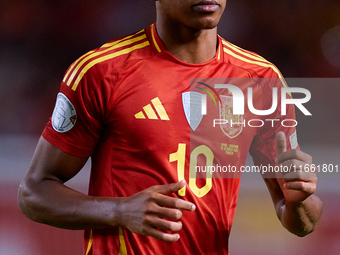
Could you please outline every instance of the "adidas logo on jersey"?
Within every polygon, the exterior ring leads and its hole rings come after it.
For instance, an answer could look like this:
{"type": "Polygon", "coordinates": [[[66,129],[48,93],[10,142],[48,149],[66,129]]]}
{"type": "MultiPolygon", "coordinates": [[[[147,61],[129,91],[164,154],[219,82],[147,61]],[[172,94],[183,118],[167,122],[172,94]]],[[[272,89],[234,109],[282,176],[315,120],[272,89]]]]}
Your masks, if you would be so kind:
{"type": "Polygon", "coordinates": [[[152,105],[150,104],[147,105],[143,107],[143,111],[141,111],[134,115],[136,119],[146,119],[146,117],[149,119],[153,119],[170,120],[159,98],[157,97],[151,100],[152,105]]]}

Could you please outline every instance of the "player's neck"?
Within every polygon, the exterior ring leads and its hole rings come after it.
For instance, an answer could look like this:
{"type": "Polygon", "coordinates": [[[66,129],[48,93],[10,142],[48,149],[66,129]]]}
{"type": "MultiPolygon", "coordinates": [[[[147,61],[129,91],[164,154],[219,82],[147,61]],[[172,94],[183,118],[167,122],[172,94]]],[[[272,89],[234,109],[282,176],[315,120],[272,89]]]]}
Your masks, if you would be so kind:
{"type": "Polygon", "coordinates": [[[161,22],[157,22],[156,26],[158,34],[164,45],[167,50],[174,56],[184,62],[189,63],[196,64],[203,63],[210,60],[215,56],[217,48],[217,28],[210,29],[197,31],[183,26],[176,27],[174,26],[167,26],[161,22]]]}

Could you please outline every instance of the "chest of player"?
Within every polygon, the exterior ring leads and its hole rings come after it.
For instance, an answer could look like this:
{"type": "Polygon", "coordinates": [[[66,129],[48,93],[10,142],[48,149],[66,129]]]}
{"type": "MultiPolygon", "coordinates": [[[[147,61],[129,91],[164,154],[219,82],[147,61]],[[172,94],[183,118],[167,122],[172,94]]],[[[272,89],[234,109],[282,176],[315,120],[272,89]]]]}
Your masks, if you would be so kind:
{"type": "MultiPolygon", "coordinates": [[[[112,101],[112,111],[109,122],[117,143],[133,148],[138,151],[155,152],[161,150],[169,155],[177,151],[180,144],[186,144],[186,154],[191,153],[197,148],[204,149],[212,153],[216,162],[222,164],[229,162],[241,164],[245,159],[252,141],[257,131],[257,127],[248,125],[247,120],[254,119],[253,113],[246,110],[244,115],[233,115],[233,96],[229,89],[213,89],[217,83],[230,83],[230,81],[223,79],[202,78],[196,79],[192,77],[219,77],[223,74],[230,75],[225,70],[215,71],[219,68],[181,68],[169,66],[156,65],[148,63],[147,65],[136,66],[133,71],[126,71],[121,73],[115,85],[115,92],[112,101]]],[[[239,80],[234,82],[245,94],[248,86],[254,86],[254,96],[260,98],[261,90],[257,89],[257,84],[249,85],[239,80]]],[[[206,159],[203,157],[198,157],[198,161],[206,159]]]]}

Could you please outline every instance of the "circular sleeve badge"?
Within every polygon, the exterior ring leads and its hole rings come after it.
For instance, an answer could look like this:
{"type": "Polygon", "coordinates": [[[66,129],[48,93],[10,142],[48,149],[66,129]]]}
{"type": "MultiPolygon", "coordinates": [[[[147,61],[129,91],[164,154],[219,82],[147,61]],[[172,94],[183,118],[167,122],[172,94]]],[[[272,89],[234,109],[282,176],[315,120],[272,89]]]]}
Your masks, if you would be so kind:
{"type": "Polygon", "coordinates": [[[76,122],[77,118],[76,110],[68,98],[62,93],[58,93],[55,107],[52,116],[51,120],[53,128],[58,132],[60,133],[64,133],[72,129],[76,122]]]}

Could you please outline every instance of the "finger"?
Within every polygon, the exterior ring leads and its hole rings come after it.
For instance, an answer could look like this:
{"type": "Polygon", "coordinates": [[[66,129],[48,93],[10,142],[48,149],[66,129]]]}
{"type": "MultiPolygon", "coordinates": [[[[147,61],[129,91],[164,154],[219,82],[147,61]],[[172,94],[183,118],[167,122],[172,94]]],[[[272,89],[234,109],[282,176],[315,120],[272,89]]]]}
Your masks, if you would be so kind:
{"type": "Polygon", "coordinates": [[[181,211],[177,209],[168,208],[164,207],[158,207],[153,213],[157,215],[158,217],[171,219],[175,220],[179,220],[183,215],[182,211],[181,211]]]}
{"type": "Polygon", "coordinates": [[[275,145],[276,143],[276,156],[277,158],[283,153],[287,151],[286,136],[284,132],[281,131],[276,134],[275,145]]]}
{"type": "Polygon", "coordinates": [[[165,207],[174,208],[182,210],[193,211],[196,209],[196,206],[192,203],[188,201],[186,201],[182,199],[171,197],[160,194],[159,194],[155,196],[155,201],[157,204],[165,207]]]}
{"type": "Polygon", "coordinates": [[[176,183],[174,183],[163,185],[158,185],[151,187],[152,190],[159,193],[166,195],[168,195],[172,193],[174,193],[178,191],[186,185],[185,179],[181,181],[176,183]]]}
{"type": "Polygon", "coordinates": [[[295,164],[298,166],[302,164],[303,165],[308,164],[312,164],[312,158],[309,154],[305,153],[300,150],[298,150],[294,149],[281,154],[282,155],[277,156],[277,163],[279,164],[286,161],[291,160],[297,160],[301,161],[301,164],[295,164]]]}
{"type": "Polygon", "coordinates": [[[182,222],[179,221],[177,222],[167,220],[156,217],[155,217],[148,223],[151,225],[157,228],[161,229],[165,231],[169,231],[173,232],[180,231],[182,228],[182,222]]]}
{"type": "Polygon", "coordinates": [[[155,192],[160,193],[160,195],[155,194],[155,201],[160,205],[175,208],[186,210],[193,211],[197,208],[196,207],[193,203],[180,199],[176,198],[172,198],[164,195],[168,195],[172,193],[175,193],[184,187],[186,184],[185,180],[182,180],[182,181],[175,183],[164,185],[159,185],[151,187],[150,189],[155,192]]]}
{"type": "Polygon", "coordinates": [[[173,242],[178,241],[180,237],[178,233],[174,234],[165,233],[150,226],[146,226],[144,229],[142,234],[150,236],[162,241],[169,242],[173,242]]]}
{"type": "Polygon", "coordinates": [[[307,163],[298,159],[296,159],[292,158],[294,159],[289,159],[285,160],[279,164],[283,167],[279,167],[282,168],[289,168],[290,171],[289,172],[295,171],[302,170],[306,169],[307,170],[315,171],[315,169],[313,168],[307,163]]]}
{"type": "Polygon", "coordinates": [[[316,184],[314,183],[305,182],[301,181],[295,181],[293,182],[289,182],[285,183],[283,187],[286,189],[292,190],[296,190],[304,192],[309,194],[313,194],[316,190],[316,184]]]}
{"type": "Polygon", "coordinates": [[[299,171],[295,172],[292,172],[284,175],[282,179],[283,179],[284,182],[303,181],[306,182],[316,182],[317,180],[317,179],[316,175],[311,173],[299,171]]]}
{"type": "Polygon", "coordinates": [[[309,179],[310,178],[316,178],[317,176],[317,171],[315,167],[311,165],[301,161],[293,159],[294,160],[287,160],[280,164],[280,171],[282,175],[282,177],[291,179],[294,178],[301,178],[299,179],[305,178],[309,179]]]}
{"type": "Polygon", "coordinates": [[[170,219],[179,220],[183,215],[182,211],[180,209],[170,208],[158,205],[157,203],[152,204],[154,205],[149,206],[148,211],[148,212],[161,218],[166,218],[170,219]]]}

